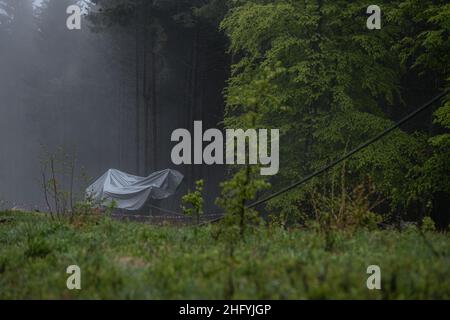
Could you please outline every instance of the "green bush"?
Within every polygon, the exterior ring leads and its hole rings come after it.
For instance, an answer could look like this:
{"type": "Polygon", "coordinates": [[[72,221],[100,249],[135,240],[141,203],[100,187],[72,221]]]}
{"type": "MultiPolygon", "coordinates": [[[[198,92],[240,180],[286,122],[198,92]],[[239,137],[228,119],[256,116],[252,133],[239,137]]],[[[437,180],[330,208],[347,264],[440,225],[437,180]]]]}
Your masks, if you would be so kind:
{"type": "Polygon", "coordinates": [[[204,183],[203,179],[196,182],[196,190],[192,192],[188,192],[187,194],[182,197],[182,204],[181,208],[182,208],[184,214],[195,218],[197,225],[200,223],[200,217],[203,213],[203,202],[204,202],[202,194],[203,190],[204,183]]]}
{"type": "Polygon", "coordinates": [[[432,232],[436,231],[436,227],[434,222],[431,217],[427,217],[429,216],[425,217],[424,217],[422,221],[422,227],[421,225],[422,231],[427,232],[432,232]]]}
{"type": "Polygon", "coordinates": [[[24,253],[26,257],[33,258],[45,257],[49,254],[51,253],[51,249],[47,241],[41,237],[32,236],[27,239],[27,246],[24,253]]]}

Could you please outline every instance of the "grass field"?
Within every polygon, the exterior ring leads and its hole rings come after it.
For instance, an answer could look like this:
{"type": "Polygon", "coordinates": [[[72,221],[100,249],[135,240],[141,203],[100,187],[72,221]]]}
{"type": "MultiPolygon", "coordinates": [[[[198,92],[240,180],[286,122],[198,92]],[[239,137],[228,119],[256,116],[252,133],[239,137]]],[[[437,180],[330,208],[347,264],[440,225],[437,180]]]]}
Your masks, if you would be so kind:
{"type": "Polygon", "coordinates": [[[450,299],[450,239],[448,234],[428,232],[424,239],[414,226],[404,231],[360,231],[352,234],[336,233],[333,248],[325,250],[324,237],[315,231],[299,229],[287,231],[276,228],[261,228],[237,246],[233,260],[224,255],[224,244],[211,238],[212,227],[205,227],[196,232],[191,228],[149,226],[144,224],[114,221],[108,218],[80,219],[73,221],[53,221],[38,214],[2,212],[0,216],[0,299],[7,299],[130,299],[221,299],[230,294],[236,299],[423,299],[450,299]],[[382,281],[382,290],[367,290],[366,283],[368,276],[366,270],[369,265],[380,265],[382,281]],[[75,264],[81,268],[81,290],[68,290],[66,268],[75,264]]]}

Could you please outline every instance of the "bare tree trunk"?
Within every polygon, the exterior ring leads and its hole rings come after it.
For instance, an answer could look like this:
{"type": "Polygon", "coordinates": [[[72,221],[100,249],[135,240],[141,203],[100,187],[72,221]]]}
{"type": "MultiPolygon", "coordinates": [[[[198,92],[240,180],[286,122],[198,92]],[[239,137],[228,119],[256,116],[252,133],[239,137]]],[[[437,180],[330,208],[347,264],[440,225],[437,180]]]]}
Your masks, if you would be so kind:
{"type": "MultiPolygon", "coordinates": [[[[195,30],[194,41],[192,51],[192,57],[191,90],[190,95],[191,99],[190,110],[190,127],[192,127],[194,123],[196,115],[197,93],[198,71],[198,57],[199,35],[199,29],[196,25],[195,30]]],[[[192,179],[191,183],[194,183],[196,176],[195,165],[191,165],[191,173],[192,179]]]]}
{"type": "Polygon", "coordinates": [[[60,215],[59,201],[58,198],[57,184],[55,171],[54,160],[53,156],[50,160],[50,165],[52,180],[53,194],[54,198],[56,215],[60,215]]]}
{"type": "Polygon", "coordinates": [[[152,116],[151,114],[152,120],[152,146],[153,148],[152,167],[154,171],[157,170],[158,165],[157,158],[157,153],[154,151],[157,150],[158,136],[158,116],[157,93],[157,84],[156,55],[155,51],[156,41],[154,32],[152,32],[151,41],[152,41],[151,64],[151,98],[152,116]]]}
{"type": "Polygon", "coordinates": [[[69,193],[70,207],[71,213],[73,216],[74,212],[73,190],[74,184],[75,173],[76,157],[76,152],[74,151],[72,155],[72,157],[70,167],[70,188],[69,193]]]}
{"type": "Polygon", "coordinates": [[[139,98],[139,6],[140,5],[136,4],[136,16],[135,21],[136,25],[135,36],[136,45],[135,52],[135,60],[136,76],[135,83],[136,87],[135,98],[136,105],[135,134],[136,160],[136,171],[138,175],[140,172],[140,121],[139,117],[140,113],[139,98]]]}
{"type": "Polygon", "coordinates": [[[44,195],[45,201],[49,211],[50,215],[52,219],[54,218],[53,211],[48,196],[48,188],[46,176],[45,171],[46,173],[46,167],[42,168],[42,184],[44,195]]]}
{"type": "MultiPolygon", "coordinates": [[[[144,20],[143,33],[143,42],[144,40],[143,49],[143,82],[144,104],[144,140],[144,165],[143,170],[146,171],[149,166],[149,136],[150,128],[149,109],[151,108],[149,100],[150,93],[149,92],[147,76],[148,76],[147,52],[148,40],[148,31],[147,26],[144,20]]],[[[146,5],[145,9],[148,7],[146,5]]]]}

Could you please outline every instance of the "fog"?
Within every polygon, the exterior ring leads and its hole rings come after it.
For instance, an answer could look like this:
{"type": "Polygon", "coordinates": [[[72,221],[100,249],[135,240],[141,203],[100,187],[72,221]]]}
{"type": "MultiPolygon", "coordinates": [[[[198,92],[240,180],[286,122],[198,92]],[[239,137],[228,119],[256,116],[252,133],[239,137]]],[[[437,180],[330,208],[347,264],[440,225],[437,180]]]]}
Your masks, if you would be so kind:
{"type": "MultiPolygon", "coordinates": [[[[207,177],[208,195],[208,207],[212,208],[222,174],[220,168],[181,168],[173,165],[170,160],[170,134],[175,128],[188,127],[191,119],[205,120],[209,127],[217,126],[222,117],[222,91],[226,75],[223,70],[202,79],[209,84],[203,88],[200,105],[213,105],[208,114],[200,107],[198,113],[186,118],[185,90],[187,69],[181,61],[189,52],[190,38],[173,29],[173,36],[168,33],[165,47],[161,49],[160,58],[157,62],[158,111],[149,113],[142,105],[146,89],[140,78],[143,77],[137,51],[143,40],[138,39],[124,27],[114,26],[98,31],[85,16],[80,30],[68,30],[66,26],[66,8],[71,4],[81,2],[70,0],[0,0],[0,201],[3,206],[45,210],[45,206],[41,184],[41,159],[45,159],[45,149],[54,152],[63,146],[69,153],[76,153],[75,177],[79,178],[84,172],[89,179],[77,179],[75,189],[81,192],[91,182],[111,167],[133,174],[147,175],[154,171],[169,168],[177,169],[186,175],[186,181],[176,200],[158,204],[173,209],[177,208],[180,195],[198,178],[207,177]],[[151,144],[144,138],[150,132],[155,133],[151,144]]],[[[83,1],[85,8],[95,10],[91,2],[83,1]]]]}

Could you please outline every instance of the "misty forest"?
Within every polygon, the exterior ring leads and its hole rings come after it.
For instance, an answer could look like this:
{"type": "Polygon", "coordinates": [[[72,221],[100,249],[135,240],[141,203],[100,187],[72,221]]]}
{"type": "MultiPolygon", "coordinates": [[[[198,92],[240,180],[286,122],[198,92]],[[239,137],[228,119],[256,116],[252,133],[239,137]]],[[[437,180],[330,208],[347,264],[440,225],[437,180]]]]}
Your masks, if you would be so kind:
{"type": "Polygon", "coordinates": [[[380,0],[376,3],[381,9],[381,27],[369,30],[366,0],[0,0],[0,298],[244,299],[449,299],[450,213],[450,4],[444,0],[380,0]],[[279,171],[273,176],[260,175],[261,164],[174,164],[171,158],[173,131],[182,127],[194,133],[194,121],[202,121],[203,129],[279,129],[279,171]],[[174,194],[165,199],[149,199],[141,209],[131,212],[117,208],[115,201],[99,205],[86,196],[85,189],[111,168],[142,177],[167,169],[179,171],[184,178],[174,194]],[[77,264],[83,271],[82,290],[68,290],[66,267],[77,264]],[[381,288],[369,288],[367,267],[377,265],[382,271],[381,288]],[[68,29],[71,4],[81,9],[80,29],[68,29]]]}

